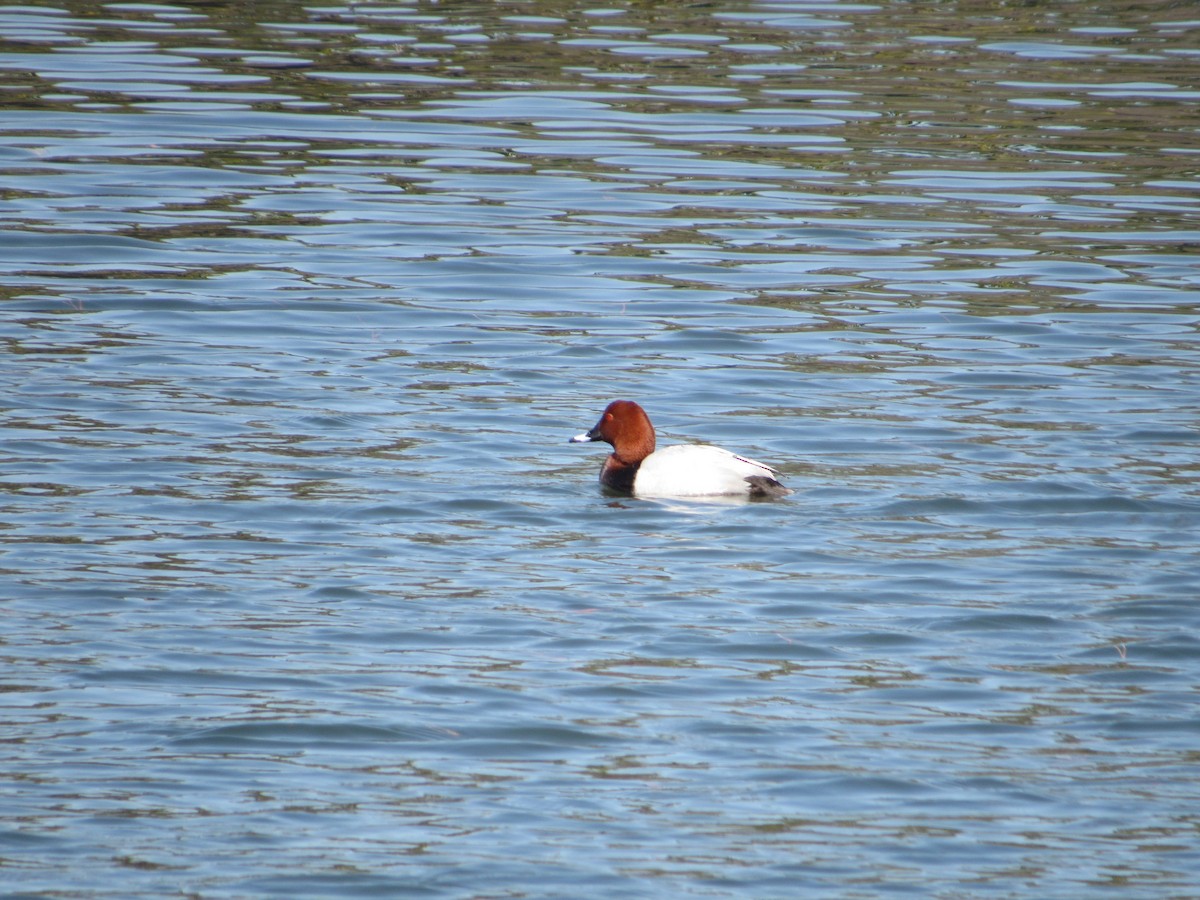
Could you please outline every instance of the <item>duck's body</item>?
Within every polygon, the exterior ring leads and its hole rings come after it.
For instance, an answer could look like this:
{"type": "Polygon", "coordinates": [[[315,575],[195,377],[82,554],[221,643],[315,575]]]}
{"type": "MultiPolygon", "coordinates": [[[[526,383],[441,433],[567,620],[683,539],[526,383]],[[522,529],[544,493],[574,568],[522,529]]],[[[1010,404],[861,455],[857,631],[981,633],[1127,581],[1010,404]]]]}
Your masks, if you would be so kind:
{"type": "Polygon", "coordinates": [[[634,480],[633,493],[645,497],[676,497],[732,495],[782,495],[790,492],[774,478],[777,473],[767,465],[712,445],[674,445],[658,450],[642,461],[634,480]]]}
{"type": "Polygon", "coordinates": [[[613,453],[607,457],[600,473],[600,483],[612,491],[650,498],[721,496],[778,497],[792,492],[776,479],[777,472],[767,465],[712,445],[676,445],[657,450],[653,426],[643,409],[636,402],[620,400],[610,403],[593,429],[571,439],[572,442],[605,441],[613,446],[613,453]]]}

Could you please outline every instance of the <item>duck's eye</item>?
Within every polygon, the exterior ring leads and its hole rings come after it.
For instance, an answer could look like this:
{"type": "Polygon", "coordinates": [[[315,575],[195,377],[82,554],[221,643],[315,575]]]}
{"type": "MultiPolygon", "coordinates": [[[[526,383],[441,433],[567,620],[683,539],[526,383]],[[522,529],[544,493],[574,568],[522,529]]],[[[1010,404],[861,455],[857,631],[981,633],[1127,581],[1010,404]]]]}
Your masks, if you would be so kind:
{"type": "Polygon", "coordinates": [[[605,421],[612,421],[614,417],[612,413],[606,413],[604,417],[605,421]]]}

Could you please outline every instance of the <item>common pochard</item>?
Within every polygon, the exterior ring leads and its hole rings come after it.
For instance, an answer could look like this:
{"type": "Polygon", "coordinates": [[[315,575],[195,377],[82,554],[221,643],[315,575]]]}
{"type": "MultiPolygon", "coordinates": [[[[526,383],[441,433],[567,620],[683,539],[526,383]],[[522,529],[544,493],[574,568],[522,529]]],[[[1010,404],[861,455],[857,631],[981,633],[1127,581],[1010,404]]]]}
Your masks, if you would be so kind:
{"type": "Polygon", "coordinates": [[[571,438],[570,442],[605,441],[613,447],[600,472],[600,482],[604,487],[617,492],[651,498],[719,496],[738,495],[749,497],[779,497],[793,493],[776,479],[777,472],[767,465],[710,445],[676,445],[657,450],[654,429],[647,414],[638,403],[627,400],[615,400],[608,405],[593,429],[571,438]]]}

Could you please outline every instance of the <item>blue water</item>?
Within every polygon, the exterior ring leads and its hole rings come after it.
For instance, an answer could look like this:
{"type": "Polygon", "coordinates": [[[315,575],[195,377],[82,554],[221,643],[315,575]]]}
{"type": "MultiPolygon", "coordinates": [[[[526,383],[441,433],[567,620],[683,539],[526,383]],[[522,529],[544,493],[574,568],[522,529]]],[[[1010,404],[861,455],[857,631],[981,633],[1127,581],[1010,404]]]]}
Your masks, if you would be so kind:
{"type": "Polygon", "coordinates": [[[1196,29],[1180,10],[951,6],[773,3],[563,5],[424,3],[390,6],[43,4],[0,7],[0,698],[0,868],[8,897],[496,897],[1183,898],[1200,882],[1197,412],[1200,408],[1196,29]],[[778,466],[794,495],[773,503],[650,501],[605,496],[596,481],[604,449],[566,443],[617,396],[641,401],[666,442],[711,441],[778,466]]]}

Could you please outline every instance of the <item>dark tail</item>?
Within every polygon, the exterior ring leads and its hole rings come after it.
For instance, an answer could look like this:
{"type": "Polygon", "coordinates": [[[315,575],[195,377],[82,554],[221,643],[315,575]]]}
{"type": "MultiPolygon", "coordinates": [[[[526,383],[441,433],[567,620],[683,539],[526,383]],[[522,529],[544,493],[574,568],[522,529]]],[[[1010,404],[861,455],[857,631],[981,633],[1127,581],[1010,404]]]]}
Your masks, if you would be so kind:
{"type": "Polygon", "coordinates": [[[778,481],[768,476],[755,476],[746,476],[745,480],[750,485],[750,497],[773,498],[786,496],[794,492],[778,481]]]}

